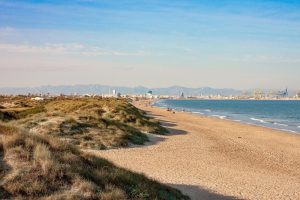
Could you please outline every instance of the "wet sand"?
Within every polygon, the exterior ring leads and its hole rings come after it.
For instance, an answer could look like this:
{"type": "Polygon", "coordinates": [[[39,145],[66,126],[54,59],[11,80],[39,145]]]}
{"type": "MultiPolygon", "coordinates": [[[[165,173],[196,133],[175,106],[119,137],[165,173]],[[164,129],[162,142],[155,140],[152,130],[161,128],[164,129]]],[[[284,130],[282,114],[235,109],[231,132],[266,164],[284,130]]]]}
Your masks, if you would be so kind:
{"type": "Polygon", "coordinates": [[[163,125],[170,130],[170,134],[163,136],[149,135],[151,142],[144,146],[136,146],[131,148],[102,151],[89,151],[108,159],[119,166],[138,172],[143,173],[149,177],[177,188],[194,199],[263,199],[267,200],[274,199],[300,199],[300,135],[291,134],[266,128],[242,124],[235,122],[179,112],[174,114],[163,109],[148,106],[144,103],[135,103],[135,105],[161,121],[163,125]]]}

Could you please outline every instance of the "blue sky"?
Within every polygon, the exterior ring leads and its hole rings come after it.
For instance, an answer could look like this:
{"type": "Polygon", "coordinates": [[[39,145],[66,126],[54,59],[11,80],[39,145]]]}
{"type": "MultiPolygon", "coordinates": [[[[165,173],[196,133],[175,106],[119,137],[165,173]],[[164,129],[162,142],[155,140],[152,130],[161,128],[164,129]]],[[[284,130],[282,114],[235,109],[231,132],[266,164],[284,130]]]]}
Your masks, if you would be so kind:
{"type": "Polygon", "coordinates": [[[221,88],[228,87],[240,89],[255,88],[264,88],[279,89],[287,86],[293,89],[300,89],[300,1],[292,0],[192,0],[130,0],[115,1],[107,0],[59,0],[37,1],[0,0],[0,68],[1,72],[0,87],[13,86],[28,86],[70,84],[88,84],[93,83],[115,85],[161,87],[173,85],[180,85],[192,87],[208,86],[221,88]]]}

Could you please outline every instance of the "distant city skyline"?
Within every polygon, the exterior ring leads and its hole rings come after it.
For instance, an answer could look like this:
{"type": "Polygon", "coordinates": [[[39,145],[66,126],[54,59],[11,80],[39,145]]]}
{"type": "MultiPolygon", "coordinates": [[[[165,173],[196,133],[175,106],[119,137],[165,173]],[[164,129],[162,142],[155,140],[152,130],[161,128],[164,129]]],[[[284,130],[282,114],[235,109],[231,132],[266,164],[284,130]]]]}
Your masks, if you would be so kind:
{"type": "Polygon", "coordinates": [[[278,90],[287,87],[292,90],[300,90],[300,1],[292,0],[222,0],[218,1],[200,0],[183,1],[175,0],[132,1],[126,0],[120,2],[107,0],[80,0],[68,1],[49,0],[45,1],[31,0],[20,0],[10,1],[0,0],[0,87],[29,87],[50,85],[100,84],[104,85],[127,86],[166,87],[177,85],[194,88],[207,86],[217,88],[232,88],[241,90],[257,88],[264,88],[278,90]]]}

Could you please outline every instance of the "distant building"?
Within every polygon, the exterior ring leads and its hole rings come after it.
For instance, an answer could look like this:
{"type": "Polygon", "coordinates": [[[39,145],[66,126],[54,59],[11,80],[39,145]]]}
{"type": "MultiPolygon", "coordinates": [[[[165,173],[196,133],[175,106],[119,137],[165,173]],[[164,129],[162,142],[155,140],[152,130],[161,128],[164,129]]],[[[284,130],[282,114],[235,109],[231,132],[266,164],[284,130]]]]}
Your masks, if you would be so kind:
{"type": "Polygon", "coordinates": [[[288,97],[288,89],[287,88],[283,91],[279,91],[277,94],[278,97],[288,97]]]}
{"type": "Polygon", "coordinates": [[[33,97],[35,98],[31,98],[31,100],[38,101],[43,101],[45,99],[41,97],[33,97]]]}
{"type": "Polygon", "coordinates": [[[111,94],[109,90],[109,94],[107,95],[103,95],[106,97],[113,97],[117,98],[121,97],[121,93],[117,92],[117,90],[113,89],[111,94]]]}
{"type": "Polygon", "coordinates": [[[89,94],[85,94],[84,97],[91,97],[93,96],[89,94]]]}
{"type": "Polygon", "coordinates": [[[153,97],[153,92],[152,91],[148,91],[146,94],[146,97],[152,99],[153,97]]]}
{"type": "Polygon", "coordinates": [[[180,98],[185,98],[183,91],[180,96],[180,98]]]}

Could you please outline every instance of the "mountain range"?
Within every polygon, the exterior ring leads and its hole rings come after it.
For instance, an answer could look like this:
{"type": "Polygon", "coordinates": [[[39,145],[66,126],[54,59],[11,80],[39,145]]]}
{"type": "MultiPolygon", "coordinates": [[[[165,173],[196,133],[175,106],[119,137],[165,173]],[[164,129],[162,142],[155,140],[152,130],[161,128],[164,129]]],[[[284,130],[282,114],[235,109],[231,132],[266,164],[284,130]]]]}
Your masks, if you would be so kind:
{"type": "Polygon", "coordinates": [[[231,95],[241,95],[243,91],[228,88],[220,89],[208,87],[192,88],[185,87],[179,86],[175,86],[163,88],[159,88],[135,87],[125,87],[115,86],[101,85],[95,84],[93,85],[63,85],[55,86],[47,85],[49,86],[31,87],[6,87],[0,88],[0,94],[12,95],[25,94],[31,93],[32,94],[46,94],[48,93],[57,95],[60,94],[75,94],[73,93],[80,94],[108,94],[115,90],[122,94],[134,94],[139,95],[147,93],[148,91],[152,91],[154,95],[179,95],[183,92],[186,96],[191,95],[195,96],[198,95],[222,95],[226,96],[231,95]]]}

